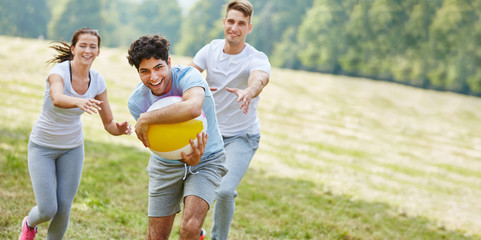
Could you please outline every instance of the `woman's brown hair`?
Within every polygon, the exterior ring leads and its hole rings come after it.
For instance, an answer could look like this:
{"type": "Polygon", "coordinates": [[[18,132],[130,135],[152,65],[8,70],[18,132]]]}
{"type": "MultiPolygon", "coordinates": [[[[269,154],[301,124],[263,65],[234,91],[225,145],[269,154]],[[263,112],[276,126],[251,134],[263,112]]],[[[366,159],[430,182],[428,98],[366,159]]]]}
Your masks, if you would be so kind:
{"type": "Polygon", "coordinates": [[[73,55],[71,51],[71,47],[76,45],[81,34],[91,34],[97,37],[98,39],[98,46],[100,49],[101,39],[101,38],[98,32],[98,30],[90,28],[83,28],[79,29],[73,34],[72,39],[70,44],[64,41],[60,41],[55,43],[55,44],[50,46],[50,47],[58,52],[58,55],[57,55],[53,58],[47,61],[47,64],[54,63],[59,63],[63,62],[67,60],[73,60],[74,55],[73,55]]]}

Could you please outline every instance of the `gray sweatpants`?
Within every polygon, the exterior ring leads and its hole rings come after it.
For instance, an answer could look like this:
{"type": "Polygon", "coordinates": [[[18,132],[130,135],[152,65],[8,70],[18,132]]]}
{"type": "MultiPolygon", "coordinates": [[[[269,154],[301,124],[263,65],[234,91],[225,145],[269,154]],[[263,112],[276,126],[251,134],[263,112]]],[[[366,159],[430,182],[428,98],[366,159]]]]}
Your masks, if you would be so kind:
{"type": "Polygon", "coordinates": [[[28,148],[28,167],[37,204],[38,205],[32,208],[28,215],[28,224],[32,227],[51,220],[48,230],[47,240],[58,239],[62,239],[68,227],[69,217],[73,201],[79,186],[84,160],[84,145],[71,149],[55,149],[41,146],[29,141],[28,148]]]}
{"type": "Polygon", "coordinates": [[[229,170],[222,180],[217,192],[213,215],[213,226],[211,232],[211,238],[214,240],[224,240],[228,239],[228,234],[235,210],[235,199],[238,194],[236,190],[245,174],[254,155],[258,148],[260,140],[260,134],[244,134],[239,136],[227,137],[223,137],[226,156],[226,164],[229,170]]]}

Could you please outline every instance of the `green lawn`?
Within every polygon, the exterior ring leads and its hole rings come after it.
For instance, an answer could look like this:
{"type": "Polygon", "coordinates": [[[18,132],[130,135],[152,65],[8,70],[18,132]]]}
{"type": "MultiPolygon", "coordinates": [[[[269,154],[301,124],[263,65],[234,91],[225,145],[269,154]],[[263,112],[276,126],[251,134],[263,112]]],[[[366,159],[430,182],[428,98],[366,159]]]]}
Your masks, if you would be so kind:
{"type": "MultiPolygon", "coordinates": [[[[481,99],[449,93],[422,90],[384,82],[279,69],[273,69],[270,83],[262,94],[259,109],[262,128],[261,145],[238,191],[237,209],[229,239],[481,239],[481,135],[481,99]]],[[[86,156],[81,185],[75,200],[66,239],[144,239],[147,225],[147,175],[145,171],[149,153],[134,136],[113,137],[104,132],[99,116],[87,116],[83,117],[86,142],[86,156]]],[[[29,132],[40,111],[47,73],[51,67],[44,64],[55,53],[48,49],[48,42],[0,36],[0,207],[0,239],[17,239],[21,221],[35,203],[27,168],[26,151],[29,132]]],[[[135,69],[129,66],[126,59],[126,49],[103,49],[94,66],[107,80],[109,97],[116,119],[134,121],[128,112],[126,105],[130,92],[139,82],[135,69]]],[[[178,239],[180,214],[174,225],[172,239],[178,239]]],[[[190,62],[190,58],[173,56],[173,64],[190,62]]],[[[39,239],[45,239],[47,223],[39,226],[39,239]]],[[[213,217],[209,214],[203,227],[210,229],[213,217]]]]}

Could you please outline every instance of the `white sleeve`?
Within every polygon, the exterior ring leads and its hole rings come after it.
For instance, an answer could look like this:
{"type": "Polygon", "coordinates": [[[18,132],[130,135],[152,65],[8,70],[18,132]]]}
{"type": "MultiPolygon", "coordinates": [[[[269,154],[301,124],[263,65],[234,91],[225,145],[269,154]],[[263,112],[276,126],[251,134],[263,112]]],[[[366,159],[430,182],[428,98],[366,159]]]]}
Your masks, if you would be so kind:
{"type": "Polygon", "coordinates": [[[271,66],[268,58],[265,54],[261,52],[256,52],[249,63],[250,72],[257,70],[260,70],[266,72],[269,76],[271,71],[271,66]]]}
{"type": "Polygon", "coordinates": [[[211,44],[209,43],[200,49],[196,54],[193,59],[193,63],[203,70],[206,70],[207,66],[207,57],[209,53],[211,44]]]}
{"type": "Polygon", "coordinates": [[[70,79],[70,75],[69,77],[70,72],[68,66],[68,61],[65,61],[61,63],[56,63],[52,69],[50,71],[46,79],[48,83],[48,77],[49,79],[50,75],[55,74],[60,75],[64,81],[70,79]]]}
{"type": "Polygon", "coordinates": [[[98,94],[96,95],[99,95],[106,91],[107,87],[106,83],[102,75],[100,74],[98,74],[98,80],[97,78],[98,84],[98,94]]]}

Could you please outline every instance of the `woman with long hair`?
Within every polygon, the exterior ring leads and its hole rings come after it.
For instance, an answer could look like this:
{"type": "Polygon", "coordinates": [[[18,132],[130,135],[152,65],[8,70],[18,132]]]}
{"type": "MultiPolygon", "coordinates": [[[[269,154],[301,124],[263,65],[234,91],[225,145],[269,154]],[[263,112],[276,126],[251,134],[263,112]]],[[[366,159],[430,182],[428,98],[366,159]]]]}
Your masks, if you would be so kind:
{"type": "Polygon", "coordinates": [[[99,54],[101,39],[96,29],[82,28],[75,32],[70,43],[60,42],[51,46],[59,53],[47,63],[55,63],[47,78],[42,110],[38,119],[34,124],[28,143],[28,168],[37,204],[23,220],[19,240],[29,240],[34,239],[39,224],[50,221],[47,235],[47,239],[62,239],[67,229],[72,204],[79,186],[84,160],[84,136],[82,127],[81,116],[84,112],[91,114],[99,114],[106,131],[115,136],[132,133],[130,125],[127,121],[120,123],[115,121],[108,101],[106,84],[102,76],[91,67],[94,61],[99,54]]]}

